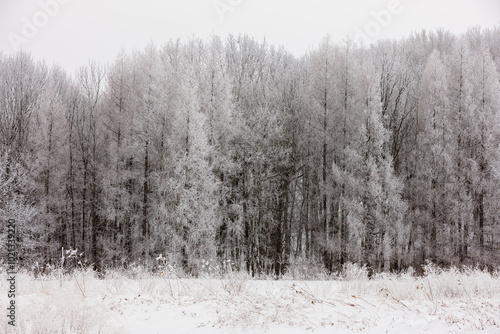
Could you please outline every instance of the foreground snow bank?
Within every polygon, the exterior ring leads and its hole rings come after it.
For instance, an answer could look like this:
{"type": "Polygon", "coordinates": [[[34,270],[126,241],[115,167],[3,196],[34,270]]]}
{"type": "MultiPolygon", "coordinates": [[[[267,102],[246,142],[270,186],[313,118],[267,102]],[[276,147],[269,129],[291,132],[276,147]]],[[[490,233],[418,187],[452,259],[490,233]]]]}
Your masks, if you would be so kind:
{"type": "MultiPolygon", "coordinates": [[[[0,326],[0,332],[9,333],[196,333],[348,333],[352,332],[385,333],[500,333],[500,276],[476,270],[461,272],[451,270],[444,272],[430,272],[424,277],[381,275],[369,280],[363,276],[349,275],[335,281],[252,280],[245,276],[232,275],[224,279],[184,279],[164,277],[145,277],[133,279],[113,275],[100,281],[89,272],[80,272],[69,277],[36,279],[26,274],[18,276],[18,325],[14,331],[4,319],[0,326]]],[[[1,304],[6,306],[7,298],[2,295],[1,304]]],[[[7,289],[2,279],[1,290],[7,289]]]]}

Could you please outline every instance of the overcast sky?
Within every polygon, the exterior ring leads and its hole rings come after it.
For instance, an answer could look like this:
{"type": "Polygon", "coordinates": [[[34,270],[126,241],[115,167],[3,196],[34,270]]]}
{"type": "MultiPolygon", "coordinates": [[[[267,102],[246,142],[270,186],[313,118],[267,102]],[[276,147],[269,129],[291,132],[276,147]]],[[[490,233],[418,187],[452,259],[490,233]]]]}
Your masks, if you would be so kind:
{"type": "Polygon", "coordinates": [[[57,63],[71,71],[91,60],[112,61],[121,48],[129,50],[143,47],[151,41],[161,45],[169,39],[179,37],[185,40],[193,36],[205,38],[212,34],[222,35],[245,33],[259,39],[265,38],[270,44],[281,45],[298,57],[317,45],[328,32],[334,41],[340,41],[348,35],[357,40],[367,42],[382,38],[399,38],[423,29],[432,30],[441,27],[459,34],[476,25],[487,27],[500,26],[500,0],[359,0],[341,1],[329,0],[192,0],[161,1],[153,0],[132,1],[126,0],[0,0],[0,52],[11,54],[18,48],[30,51],[36,59],[44,59],[49,63],[57,63]]]}

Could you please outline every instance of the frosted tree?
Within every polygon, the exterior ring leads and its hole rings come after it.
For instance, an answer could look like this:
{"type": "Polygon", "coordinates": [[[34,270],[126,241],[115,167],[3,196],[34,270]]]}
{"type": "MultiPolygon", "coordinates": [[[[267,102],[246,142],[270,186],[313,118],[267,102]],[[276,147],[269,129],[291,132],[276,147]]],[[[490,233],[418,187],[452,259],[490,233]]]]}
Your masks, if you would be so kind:
{"type": "Polygon", "coordinates": [[[105,73],[104,69],[96,63],[90,63],[89,65],[81,68],[78,74],[78,82],[82,104],[77,116],[75,129],[77,139],[78,155],[82,169],[81,202],[81,241],[82,249],[87,259],[91,260],[93,264],[94,270],[101,271],[101,258],[100,260],[101,247],[100,240],[98,238],[102,231],[102,214],[99,207],[101,188],[101,169],[102,137],[101,104],[105,73]],[[86,250],[90,250],[87,255],[86,250]]]}
{"type": "Polygon", "coordinates": [[[253,273],[280,276],[302,260],[333,272],[349,261],[367,264],[377,271],[419,268],[427,259],[442,265],[472,264],[493,265],[498,263],[499,170],[499,30],[473,28],[460,37],[441,30],[417,33],[399,41],[382,41],[367,50],[348,41],[335,45],[327,36],[316,50],[299,59],[285,51],[246,36],[231,36],[225,41],[213,36],[210,40],[170,41],[158,49],[153,43],[140,52],[120,53],[107,74],[96,62],[82,68],[73,79],[57,68],[49,70],[25,53],[0,57],[0,213],[18,219],[23,260],[57,261],[59,247],[77,248],[98,271],[105,266],[126,266],[135,262],[150,267],[159,252],[192,274],[200,274],[200,260],[232,261],[236,268],[253,273]]]}
{"type": "Polygon", "coordinates": [[[408,183],[412,206],[416,208],[412,213],[419,223],[417,232],[414,236],[415,247],[421,250],[417,256],[421,261],[437,259],[437,254],[445,254],[452,257],[452,249],[442,242],[450,237],[450,227],[449,210],[453,200],[451,195],[453,168],[453,160],[452,155],[454,149],[448,88],[448,73],[438,51],[434,51],[428,59],[422,76],[419,94],[419,99],[416,121],[416,146],[412,153],[418,162],[415,169],[416,175],[408,183]]]}
{"type": "Polygon", "coordinates": [[[365,231],[365,257],[369,265],[378,266],[378,270],[400,270],[410,264],[407,247],[410,235],[410,227],[405,220],[407,211],[407,204],[403,197],[404,184],[396,174],[393,163],[392,152],[388,143],[391,137],[391,132],[383,126],[383,105],[379,102],[380,88],[376,79],[379,75],[371,63],[365,61],[361,67],[359,92],[367,92],[362,95],[365,102],[364,106],[365,120],[363,141],[360,145],[366,166],[366,186],[363,198],[365,211],[364,224],[369,229],[365,231]]]}
{"type": "Polygon", "coordinates": [[[135,222],[132,234],[137,236],[136,257],[142,256],[149,257],[152,245],[150,241],[152,220],[153,194],[152,172],[154,171],[155,151],[155,140],[162,124],[158,119],[162,106],[159,55],[155,45],[149,44],[143,54],[138,55],[135,70],[134,91],[135,106],[139,112],[134,119],[132,140],[130,144],[136,152],[134,156],[135,166],[136,197],[134,201],[138,209],[134,212],[135,222]]]}
{"type": "Polygon", "coordinates": [[[231,89],[231,83],[226,66],[226,57],[223,44],[220,38],[214,36],[204,50],[205,61],[201,70],[200,83],[200,109],[206,119],[206,132],[209,146],[213,148],[209,154],[208,160],[220,184],[217,196],[221,198],[220,207],[222,222],[217,231],[217,255],[222,264],[229,259],[236,261],[234,254],[231,250],[235,249],[242,240],[241,205],[232,193],[231,189],[239,167],[234,161],[236,156],[234,141],[241,124],[236,118],[231,89]]]}
{"type": "Polygon", "coordinates": [[[495,194],[498,188],[498,179],[494,172],[494,168],[498,165],[499,157],[498,153],[500,134],[499,122],[500,98],[498,94],[500,87],[498,72],[489,52],[482,42],[472,55],[470,64],[472,72],[470,75],[471,95],[467,97],[467,104],[470,120],[469,138],[471,147],[469,153],[472,160],[471,171],[471,194],[473,202],[473,218],[474,224],[473,228],[475,243],[475,252],[471,254],[474,259],[484,262],[486,243],[491,244],[494,228],[494,222],[498,209],[496,201],[491,201],[491,197],[495,194]]]}
{"type": "Polygon", "coordinates": [[[34,127],[31,137],[33,141],[34,152],[31,173],[33,178],[37,181],[34,189],[39,199],[39,205],[43,212],[38,219],[45,224],[47,233],[46,256],[48,260],[60,252],[61,247],[68,248],[72,246],[70,237],[71,225],[66,205],[65,169],[60,166],[66,166],[67,148],[67,138],[65,113],[68,91],[71,86],[69,79],[63,71],[56,67],[51,70],[43,93],[40,98],[40,105],[33,122],[34,127]]]}
{"type": "Polygon", "coordinates": [[[178,261],[186,272],[198,275],[202,259],[207,261],[216,257],[215,238],[216,231],[220,223],[218,212],[220,194],[218,182],[215,177],[209,159],[213,149],[208,141],[206,116],[200,110],[198,78],[196,74],[196,48],[191,47],[184,50],[186,59],[184,64],[183,73],[181,104],[176,117],[177,136],[175,138],[177,150],[175,157],[176,161],[173,174],[159,189],[172,201],[173,207],[172,216],[167,221],[171,225],[173,247],[178,261]]]}
{"type": "MultiPolygon", "coordinates": [[[[391,156],[387,144],[389,136],[382,123],[382,105],[379,99],[380,93],[376,71],[368,61],[355,63],[350,79],[356,89],[349,94],[348,108],[349,112],[349,124],[353,127],[346,130],[346,146],[344,150],[342,163],[333,163],[333,180],[343,189],[340,206],[344,217],[348,235],[344,242],[348,244],[344,260],[366,264],[377,271],[399,269],[405,262],[406,252],[405,248],[409,235],[409,229],[404,223],[406,205],[401,196],[404,185],[394,174],[391,156]]],[[[340,232],[339,239],[343,236],[340,232]]]]}
{"type": "Polygon", "coordinates": [[[472,219],[470,215],[472,208],[472,200],[470,194],[468,177],[469,161],[466,150],[467,145],[468,127],[469,117],[467,113],[467,96],[470,95],[470,86],[468,83],[467,66],[469,59],[469,50],[465,42],[461,40],[455,44],[453,55],[448,61],[450,105],[454,144],[455,149],[453,153],[454,160],[453,183],[453,199],[452,214],[451,218],[454,225],[452,243],[459,261],[462,262],[466,261],[469,253],[469,224],[472,219]]]}
{"type": "Polygon", "coordinates": [[[461,262],[482,261],[485,248],[485,225],[491,231],[492,221],[488,216],[497,212],[496,205],[488,200],[489,196],[495,197],[497,177],[494,171],[497,164],[498,132],[497,124],[498,104],[498,96],[493,92],[498,91],[498,73],[489,53],[484,44],[479,31],[471,30],[467,35],[462,37],[455,49],[454,56],[450,62],[450,71],[453,79],[450,83],[451,104],[454,111],[453,118],[454,138],[456,144],[454,182],[455,204],[453,218],[456,234],[453,239],[453,243],[456,247],[456,251],[461,262]]]}
{"type": "MultiPolygon", "coordinates": [[[[18,259],[24,264],[33,263],[42,256],[50,234],[45,223],[41,218],[44,213],[43,202],[37,196],[38,181],[36,177],[37,173],[31,169],[37,168],[36,162],[35,131],[37,125],[35,121],[40,108],[40,102],[42,98],[47,80],[47,69],[43,64],[34,62],[29,54],[21,52],[8,57],[0,56],[0,186],[2,197],[0,204],[0,213],[4,219],[15,219],[19,246],[18,259]]],[[[7,229],[2,230],[2,238],[6,236],[7,229]]]]}
{"type": "Polygon", "coordinates": [[[44,65],[35,63],[29,55],[23,52],[20,52],[12,56],[2,58],[0,65],[0,75],[2,79],[0,86],[0,92],[1,96],[0,107],[2,111],[0,114],[0,147],[3,152],[9,152],[9,158],[14,163],[21,158],[23,153],[27,152],[30,143],[29,136],[32,128],[34,116],[38,110],[40,97],[43,93],[45,84],[47,79],[47,71],[44,65]]]}
{"type": "Polygon", "coordinates": [[[107,74],[107,91],[103,108],[103,123],[106,135],[107,157],[103,179],[103,201],[106,209],[104,213],[107,219],[105,233],[107,238],[105,255],[108,262],[123,265],[132,257],[132,200],[132,177],[133,151],[130,147],[132,141],[134,118],[136,108],[133,102],[133,64],[130,58],[123,50],[117,57],[107,74]]]}
{"type": "MultiPolygon", "coordinates": [[[[317,217],[312,217],[312,225],[320,224],[322,233],[322,241],[316,240],[317,244],[321,245],[324,252],[323,257],[327,266],[331,268],[331,252],[329,240],[328,207],[328,202],[332,195],[332,190],[329,186],[330,171],[333,160],[334,129],[335,119],[334,114],[334,99],[338,96],[336,76],[336,51],[328,36],[323,41],[318,50],[310,56],[309,80],[310,108],[307,113],[306,130],[311,138],[310,152],[307,153],[307,159],[313,164],[307,171],[307,178],[311,185],[312,197],[321,196],[320,207],[314,207],[318,204],[312,199],[310,211],[319,213],[317,217]],[[321,160],[320,166],[317,170],[315,164],[321,160]],[[315,183],[320,187],[314,187],[315,183]]],[[[338,208],[338,198],[336,204],[338,208]]]]}

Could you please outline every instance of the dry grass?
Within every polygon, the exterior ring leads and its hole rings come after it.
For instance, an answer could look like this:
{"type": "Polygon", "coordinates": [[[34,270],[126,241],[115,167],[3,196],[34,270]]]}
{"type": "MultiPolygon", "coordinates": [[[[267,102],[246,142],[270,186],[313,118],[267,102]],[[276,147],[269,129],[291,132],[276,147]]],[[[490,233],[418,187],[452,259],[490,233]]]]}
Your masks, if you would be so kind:
{"type": "MultiPolygon", "coordinates": [[[[0,326],[0,330],[5,333],[42,334],[91,333],[121,333],[120,328],[116,328],[112,317],[107,311],[105,304],[99,303],[99,298],[101,291],[101,284],[92,274],[88,273],[80,273],[79,282],[73,277],[64,277],[63,281],[51,277],[35,278],[31,275],[26,273],[17,275],[17,289],[16,302],[17,306],[16,319],[16,327],[12,327],[3,321],[0,326]],[[86,287],[82,286],[82,278],[86,279],[86,287]],[[86,290],[85,297],[82,292],[82,288],[86,290]]],[[[1,303],[6,306],[7,301],[6,296],[2,296],[1,303]]],[[[0,289],[5,290],[3,282],[0,289]]]]}
{"type": "MultiPolygon", "coordinates": [[[[472,268],[443,270],[430,266],[424,277],[415,277],[410,273],[398,275],[375,275],[372,279],[368,279],[365,268],[352,265],[345,267],[338,279],[332,281],[278,280],[252,280],[246,274],[231,273],[222,278],[190,279],[144,274],[133,279],[117,273],[110,273],[105,279],[99,279],[89,271],[80,271],[69,276],[60,277],[56,275],[36,278],[26,273],[18,275],[17,318],[18,326],[13,330],[4,320],[0,326],[0,332],[8,333],[45,334],[127,333],[128,329],[123,325],[127,308],[132,310],[137,306],[154,308],[163,305],[175,305],[187,307],[203,304],[210,308],[217,326],[266,329],[270,324],[281,324],[300,327],[306,329],[318,329],[334,321],[350,329],[362,330],[375,326],[384,312],[395,312],[395,316],[403,314],[425,314],[452,326],[474,330],[500,327],[500,278],[497,272],[493,274],[472,268]]],[[[0,303],[7,306],[7,297],[2,295],[0,303]]],[[[6,283],[2,281],[0,289],[6,291],[6,283]]]]}

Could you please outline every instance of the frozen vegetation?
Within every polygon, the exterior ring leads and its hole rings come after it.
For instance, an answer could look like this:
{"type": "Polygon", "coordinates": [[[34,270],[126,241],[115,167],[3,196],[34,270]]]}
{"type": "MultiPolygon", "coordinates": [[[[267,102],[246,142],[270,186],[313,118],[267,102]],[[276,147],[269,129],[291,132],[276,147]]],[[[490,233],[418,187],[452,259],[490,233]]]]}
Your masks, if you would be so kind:
{"type": "Polygon", "coordinates": [[[0,219],[10,224],[0,230],[0,268],[21,268],[13,284],[2,278],[1,291],[16,287],[15,298],[0,292],[0,308],[16,303],[16,328],[0,321],[0,330],[42,334],[85,333],[301,333],[308,332],[443,333],[500,332],[500,313],[500,241],[500,26],[490,29],[472,28],[459,36],[443,30],[415,33],[399,40],[382,40],[366,48],[348,39],[336,44],[329,36],[302,58],[246,35],[169,41],[160,46],[152,44],[139,51],[121,53],[108,65],[92,62],[71,76],[59,67],[50,67],[24,52],[0,55],[0,219]]]}
{"type": "MultiPolygon", "coordinates": [[[[368,279],[366,271],[358,266],[347,265],[339,276],[314,276],[315,280],[306,279],[310,273],[297,270],[294,277],[285,277],[281,280],[251,278],[245,274],[230,273],[222,276],[207,274],[197,279],[181,278],[171,271],[146,275],[141,268],[124,273],[108,273],[104,279],[98,279],[92,271],[80,270],[61,276],[58,270],[47,276],[19,275],[19,323],[15,329],[3,322],[0,332],[49,334],[68,333],[141,333],[348,333],[355,332],[378,333],[500,333],[500,280],[498,272],[490,273],[470,268],[441,270],[429,265],[423,276],[412,275],[411,271],[400,275],[379,274],[368,279]]],[[[2,279],[1,289],[5,291],[5,283],[2,279]]]]}
{"type": "MultiPolygon", "coordinates": [[[[257,275],[285,275],[294,261],[318,260],[329,273],[339,271],[348,262],[370,265],[376,273],[419,268],[427,259],[443,267],[466,266],[497,267],[500,263],[500,27],[490,29],[472,28],[459,36],[443,30],[416,33],[398,40],[382,40],[367,48],[347,39],[336,44],[329,36],[303,57],[245,35],[167,42],[160,46],[152,44],[137,52],[122,52],[108,65],[92,62],[71,76],[58,67],[49,67],[26,53],[0,54],[0,218],[16,220],[18,266],[28,268],[37,262],[42,265],[59,262],[61,248],[78,250],[97,273],[135,262],[150,268],[159,252],[192,276],[200,274],[199,258],[234,262],[238,269],[257,275]]],[[[6,230],[0,230],[0,245],[6,245],[6,230]]],[[[7,248],[0,247],[0,259],[6,259],[7,248]]]]}

